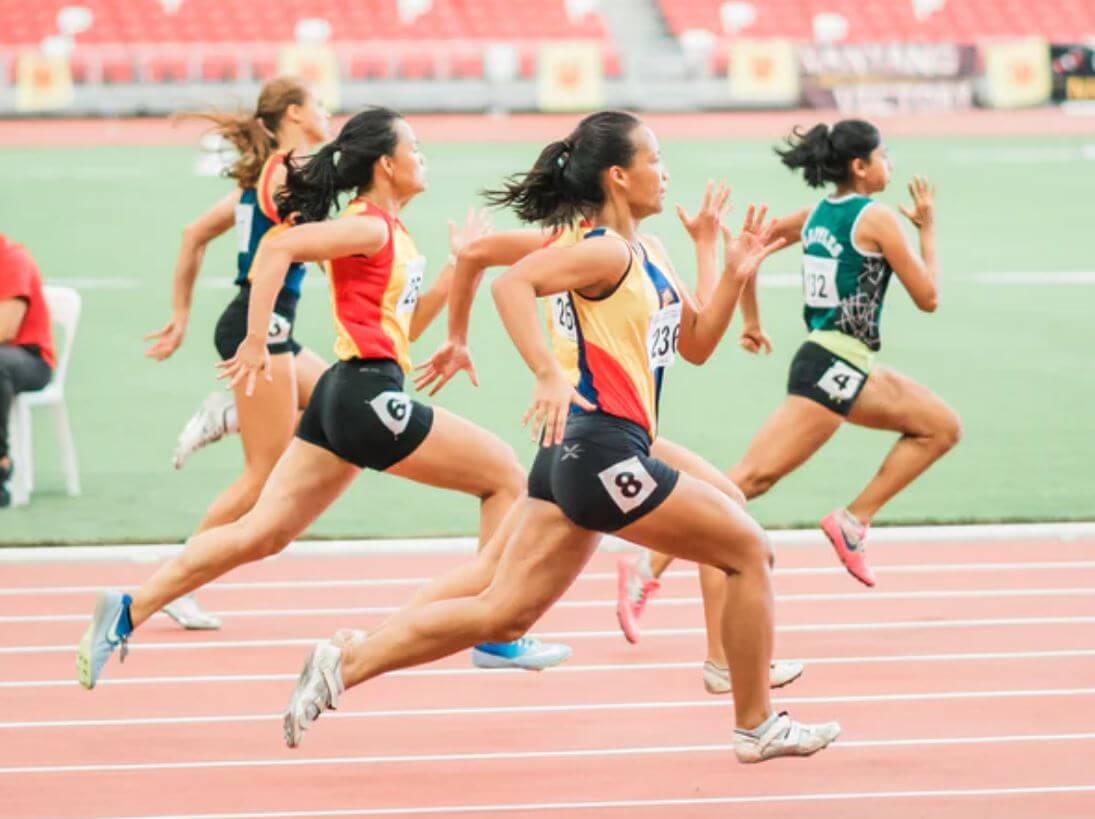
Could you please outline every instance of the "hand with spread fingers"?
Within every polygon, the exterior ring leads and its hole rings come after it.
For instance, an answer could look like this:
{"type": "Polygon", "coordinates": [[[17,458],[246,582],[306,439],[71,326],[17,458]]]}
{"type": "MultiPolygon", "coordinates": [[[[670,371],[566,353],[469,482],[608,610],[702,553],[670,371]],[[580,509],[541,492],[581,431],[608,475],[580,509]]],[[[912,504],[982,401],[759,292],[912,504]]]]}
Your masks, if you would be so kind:
{"type": "Polygon", "coordinates": [[[188,324],[188,314],[176,312],[168,322],[159,330],[145,335],[143,340],[153,342],[145,351],[145,356],[160,361],[167,360],[182,344],[188,324]]]}
{"type": "Polygon", "coordinates": [[[432,397],[457,373],[462,370],[466,371],[473,386],[479,386],[474,364],[467,346],[450,340],[445,340],[427,361],[416,367],[415,389],[421,391],[431,387],[428,395],[432,397]]]}
{"type": "Polygon", "coordinates": [[[558,368],[554,368],[546,374],[537,378],[532,401],[522,420],[522,425],[527,426],[532,421],[532,436],[534,441],[538,441],[546,448],[563,442],[566,423],[572,404],[588,411],[596,411],[596,406],[579,394],[571,383],[558,368]]]}
{"type": "Polygon", "coordinates": [[[720,226],[724,240],[724,273],[744,282],[755,276],[762,262],[772,253],[784,246],[786,239],[782,238],[772,239],[779,222],[775,219],[766,225],[767,206],[761,206],[759,210],[750,204],[741,230],[736,238],[724,224],[720,226]]]}
{"type": "Polygon", "coordinates": [[[936,188],[925,177],[917,176],[910,181],[908,186],[913,202],[912,209],[904,205],[899,205],[900,212],[907,218],[920,230],[933,226],[934,220],[934,199],[936,188]]]}
{"type": "Polygon", "coordinates": [[[683,206],[677,203],[676,210],[678,217],[695,244],[714,243],[718,241],[719,227],[729,206],[728,202],[731,190],[725,183],[719,182],[716,188],[714,181],[708,181],[700,208],[694,217],[689,217],[683,206]]]}
{"type": "Polygon", "coordinates": [[[272,381],[269,353],[264,338],[247,336],[240,344],[235,355],[231,358],[216,365],[221,371],[217,378],[221,380],[228,380],[227,389],[233,389],[239,384],[245,384],[245,396],[250,397],[253,393],[257,377],[262,373],[267,381],[272,381]]]}
{"type": "Polygon", "coordinates": [[[454,263],[456,257],[464,247],[475,240],[491,232],[491,223],[489,213],[486,209],[469,208],[462,225],[458,225],[454,220],[449,219],[450,263],[454,263]]]}

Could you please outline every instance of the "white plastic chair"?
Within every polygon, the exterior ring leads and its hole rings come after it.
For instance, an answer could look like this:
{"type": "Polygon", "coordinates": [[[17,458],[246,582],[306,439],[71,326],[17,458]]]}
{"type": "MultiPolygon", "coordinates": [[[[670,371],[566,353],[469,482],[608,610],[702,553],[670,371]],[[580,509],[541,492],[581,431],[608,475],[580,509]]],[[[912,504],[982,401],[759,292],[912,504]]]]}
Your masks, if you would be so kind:
{"type": "Polygon", "coordinates": [[[69,495],[78,496],[81,490],[75,449],[64,396],[64,386],[81,310],[81,298],[78,292],[70,287],[46,286],[43,290],[53,323],[60,326],[62,334],[58,347],[57,365],[50,383],[42,390],[17,394],[11,411],[10,426],[11,454],[15,467],[11,483],[12,506],[26,505],[34,486],[34,472],[31,409],[39,407],[52,409],[57,439],[66,480],[66,488],[69,495]]]}

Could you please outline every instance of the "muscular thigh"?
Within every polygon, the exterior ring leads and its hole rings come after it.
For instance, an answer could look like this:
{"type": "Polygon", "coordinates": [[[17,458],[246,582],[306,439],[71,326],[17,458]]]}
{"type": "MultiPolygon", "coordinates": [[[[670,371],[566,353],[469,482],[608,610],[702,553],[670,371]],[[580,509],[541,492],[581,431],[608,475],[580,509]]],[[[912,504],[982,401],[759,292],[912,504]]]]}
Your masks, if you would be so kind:
{"type": "Polygon", "coordinates": [[[496,435],[442,408],[433,409],[433,423],[426,438],[415,451],[388,469],[388,473],[433,486],[481,495],[498,485],[499,477],[520,469],[513,450],[496,435]]]}
{"type": "Polygon", "coordinates": [[[731,479],[714,465],[696,453],[663,437],[658,437],[651,446],[650,455],[677,470],[709,484],[741,505],[745,504],[745,496],[731,479]]]}
{"type": "Polygon", "coordinates": [[[843,417],[813,401],[796,395],[789,395],[781,406],[769,417],[750,443],[744,456],[731,473],[735,474],[739,470],[752,474],[758,474],[778,479],[798,467],[831,438],[843,422],[843,417]]]}
{"type": "Polygon", "coordinates": [[[234,392],[245,459],[248,467],[269,471],[284,451],[292,437],[297,419],[297,405],[295,372],[291,354],[286,353],[270,356],[270,380],[260,377],[256,379],[252,394],[247,396],[242,385],[236,387],[234,392]]]}
{"type": "Polygon", "coordinates": [[[930,390],[912,379],[888,367],[879,365],[875,367],[848,415],[848,420],[856,425],[914,435],[925,435],[938,428],[941,422],[954,414],[949,406],[930,390]]]}

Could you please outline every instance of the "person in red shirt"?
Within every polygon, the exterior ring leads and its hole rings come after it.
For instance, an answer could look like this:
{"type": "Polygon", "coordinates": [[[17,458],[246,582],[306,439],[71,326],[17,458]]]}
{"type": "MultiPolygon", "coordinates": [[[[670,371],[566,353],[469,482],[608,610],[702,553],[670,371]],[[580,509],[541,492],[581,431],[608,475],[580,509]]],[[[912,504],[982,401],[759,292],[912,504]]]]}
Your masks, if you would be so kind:
{"type": "Polygon", "coordinates": [[[0,234],[0,508],[10,505],[10,495],[6,487],[14,469],[9,453],[8,426],[11,408],[16,393],[41,389],[49,383],[55,362],[49,311],[43,295],[41,278],[37,265],[25,248],[0,234]]]}

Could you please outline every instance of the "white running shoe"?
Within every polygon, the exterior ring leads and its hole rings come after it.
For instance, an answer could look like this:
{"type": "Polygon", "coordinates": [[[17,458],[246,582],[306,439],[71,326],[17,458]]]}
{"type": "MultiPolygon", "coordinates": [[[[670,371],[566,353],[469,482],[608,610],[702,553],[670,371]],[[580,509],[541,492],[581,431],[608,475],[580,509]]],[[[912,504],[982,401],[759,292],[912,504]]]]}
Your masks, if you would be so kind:
{"type": "MultiPolygon", "coordinates": [[[[705,689],[709,694],[718,695],[731,693],[731,683],[729,669],[718,666],[713,661],[706,661],[703,666],[703,681],[705,689]]],[[[775,660],[770,665],[770,688],[780,688],[793,682],[803,674],[805,666],[801,663],[796,661],[775,660]]]]}
{"type": "Polygon", "coordinates": [[[217,630],[221,628],[221,622],[220,618],[203,610],[193,594],[187,594],[164,607],[163,611],[185,629],[190,630],[217,630]]]}
{"type": "Polygon", "coordinates": [[[840,725],[835,722],[811,725],[795,722],[783,711],[774,719],[770,719],[767,729],[758,737],[735,729],[733,741],[734,750],[741,763],[754,763],[782,756],[809,756],[825,748],[839,736],[841,731],[840,725]]]}
{"type": "Polygon", "coordinates": [[[304,666],[283,717],[283,733],[286,744],[291,748],[297,747],[301,741],[303,733],[326,710],[334,710],[337,706],[337,697],[342,692],[341,669],[341,649],[329,641],[322,641],[313,649],[304,666]]]}
{"type": "Polygon", "coordinates": [[[233,395],[223,390],[218,390],[209,394],[195,413],[188,421],[179,435],[173,455],[173,465],[176,470],[182,469],[191,455],[201,448],[219,440],[228,434],[238,432],[239,428],[237,411],[233,395]]]}
{"type": "Polygon", "coordinates": [[[565,662],[571,655],[572,651],[569,645],[558,643],[545,643],[534,637],[525,637],[509,643],[485,643],[475,646],[472,652],[472,662],[476,667],[484,669],[519,669],[541,671],[565,662]]]}

